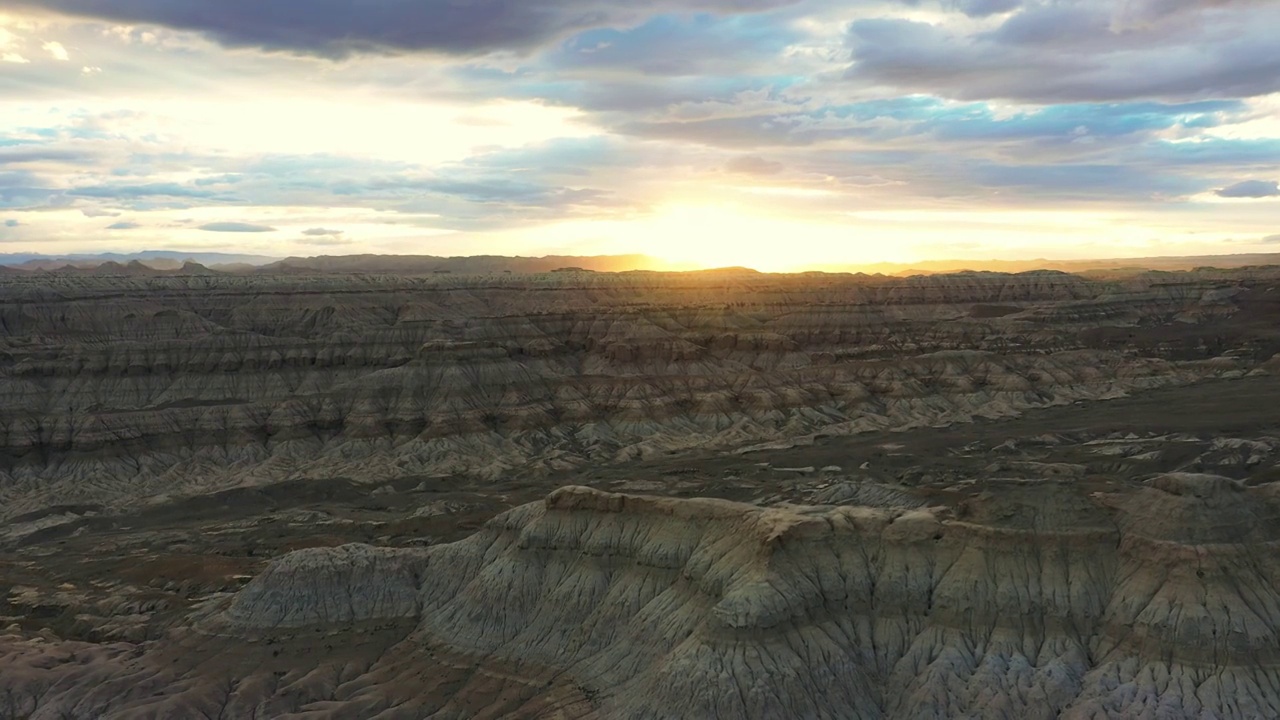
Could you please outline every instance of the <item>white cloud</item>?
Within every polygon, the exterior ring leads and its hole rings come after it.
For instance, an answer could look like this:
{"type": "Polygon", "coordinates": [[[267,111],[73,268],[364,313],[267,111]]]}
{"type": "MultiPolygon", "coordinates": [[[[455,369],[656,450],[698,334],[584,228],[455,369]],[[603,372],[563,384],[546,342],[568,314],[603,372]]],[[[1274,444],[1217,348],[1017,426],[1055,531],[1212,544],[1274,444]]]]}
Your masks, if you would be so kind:
{"type": "Polygon", "coordinates": [[[46,51],[55,59],[61,61],[69,61],[69,54],[65,47],[60,42],[54,41],[48,41],[41,46],[46,51]]]}
{"type": "MultiPolygon", "coordinates": [[[[4,27],[0,26],[0,49],[16,47],[19,43],[20,38],[8,29],[4,27]]],[[[4,21],[4,18],[0,16],[0,21],[4,21]]]]}
{"type": "MultiPolygon", "coordinates": [[[[360,92],[338,99],[263,87],[258,94],[248,96],[232,91],[217,97],[191,97],[180,99],[130,99],[127,112],[124,103],[90,99],[75,109],[76,116],[93,119],[94,127],[119,139],[141,143],[170,142],[190,149],[247,154],[308,154],[322,152],[402,162],[430,164],[461,160],[478,152],[499,147],[517,147],[554,138],[591,136],[596,130],[580,120],[577,111],[525,101],[494,101],[467,106],[454,102],[408,102],[360,92]]],[[[0,102],[0,118],[17,108],[24,103],[0,102]]],[[[31,111],[48,113],[48,102],[24,104],[31,111]]]]}
{"type": "Polygon", "coordinates": [[[0,56],[0,61],[8,63],[19,64],[27,64],[31,61],[17,53],[5,53],[0,56]]]}

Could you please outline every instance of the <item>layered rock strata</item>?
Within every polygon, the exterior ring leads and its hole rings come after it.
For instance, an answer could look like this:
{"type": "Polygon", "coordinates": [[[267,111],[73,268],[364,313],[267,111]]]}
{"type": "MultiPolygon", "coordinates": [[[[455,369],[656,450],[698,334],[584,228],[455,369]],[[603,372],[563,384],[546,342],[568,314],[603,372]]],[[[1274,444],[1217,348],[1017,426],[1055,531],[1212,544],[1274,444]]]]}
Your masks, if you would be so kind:
{"type": "Polygon", "coordinates": [[[406,277],[351,275],[252,276],[178,275],[143,277],[32,275],[0,283],[0,519],[59,503],[122,505],[281,479],[346,476],[360,480],[461,473],[483,477],[553,472],[669,453],[724,451],[809,436],[951,423],[1247,372],[1280,349],[1220,332],[1265,282],[1247,274],[1154,274],[1113,282],[1094,282],[1061,273],[974,273],[906,279],[820,274],[782,276],[722,271],[680,274],[641,273],[406,277]]]}
{"type": "Polygon", "coordinates": [[[501,515],[468,540],[423,550],[397,551],[358,546],[302,551],[282,558],[233,598],[208,605],[189,632],[135,653],[98,647],[116,665],[88,657],[78,665],[49,661],[52,645],[7,646],[14,677],[52,689],[33,718],[92,708],[100,717],[161,717],[177,708],[226,710],[224,717],[371,717],[1072,718],[1273,717],[1280,713],[1276,657],[1280,608],[1276,485],[1249,488],[1217,475],[1167,474],[1126,492],[1085,494],[1072,481],[1005,482],[1002,497],[971,499],[964,507],[752,506],[717,500],[682,500],[614,494],[571,486],[501,515]],[[313,666],[271,686],[270,648],[348,628],[364,634],[398,626],[401,637],[334,671],[322,663],[342,650],[290,662],[313,666]],[[237,638],[261,642],[232,662],[212,652],[237,638]],[[167,662],[177,651],[199,660],[167,662]]]}

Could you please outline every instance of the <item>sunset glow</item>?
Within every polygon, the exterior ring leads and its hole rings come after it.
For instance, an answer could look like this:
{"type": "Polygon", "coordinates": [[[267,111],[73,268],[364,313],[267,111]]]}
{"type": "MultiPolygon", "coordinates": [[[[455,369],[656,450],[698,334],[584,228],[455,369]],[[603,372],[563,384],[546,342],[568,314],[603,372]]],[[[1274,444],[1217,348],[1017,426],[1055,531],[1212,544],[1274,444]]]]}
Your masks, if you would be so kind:
{"type": "Polygon", "coordinates": [[[0,252],[57,254],[164,249],[286,255],[381,253],[522,255],[644,253],[684,266],[744,265],[764,270],[845,269],[883,261],[1113,257],[1268,252],[1280,247],[1280,49],[1280,4],[1223,2],[989,0],[857,1],[763,0],[645,5],[605,2],[588,19],[557,0],[536,0],[518,9],[487,1],[440,11],[452,27],[436,27],[419,3],[395,1],[361,17],[275,0],[236,10],[211,1],[21,0],[0,15],[0,252]]]}

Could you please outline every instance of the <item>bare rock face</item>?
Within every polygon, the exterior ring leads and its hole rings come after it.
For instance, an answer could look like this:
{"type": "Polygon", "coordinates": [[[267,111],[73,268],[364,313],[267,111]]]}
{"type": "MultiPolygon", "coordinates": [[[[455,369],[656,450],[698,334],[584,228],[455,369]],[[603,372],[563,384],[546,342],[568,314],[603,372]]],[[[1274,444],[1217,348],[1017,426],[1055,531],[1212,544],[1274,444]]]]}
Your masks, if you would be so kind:
{"type": "Polygon", "coordinates": [[[535,475],[689,451],[726,451],[820,433],[840,435],[1014,416],[1030,408],[1104,398],[1246,372],[1273,353],[1251,342],[1246,318],[1265,281],[1246,274],[1158,274],[1102,283],[1058,272],[970,273],[904,279],[845,275],[780,276],[728,271],[705,273],[383,276],[372,275],[30,274],[0,283],[0,519],[63,503],[94,503],[117,509],[161,496],[197,495],[233,486],[315,477],[379,478],[458,473],[491,478],[517,472],[535,475]]]}
{"type": "Polygon", "coordinates": [[[287,717],[602,717],[1078,718],[1275,717],[1280,711],[1276,674],[1280,604],[1275,487],[1248,488],[1218,476],[1178,474],[1157,477],[1140,490],[1082,498],[1070,484],[1052,480],[1006,485],[1001,499],[972,507],[961,521],[951,508],[757,507],[719,500],[655,498],[568,487],[498,517],[466,541],[410,552],[355,546],[303,551],[282,558],[233,598],[202,613],[198,633],[164,641],[123,662],[120,649],[72,668],[45,659],[60,646],[26,645],[28,677],[57,682],[54,697],[78,698],[104,683],[119,692],[97,706],[101,717],[132,717],[155,699],[139,691],[118,689],[124,678],[166,688],[166,707],[207,708],[215,695],[229,718],[275,708],[287,717]],[[223,637],[327,636],[343,628],[369,628],[374,621],[410,623],[402,640],[327,680],[261,686],[262,658],[276,640],[242,653],[231,690],[220,696],[201,681],[225,671],[227,655],[211,656],[223,637]],[[159,660],[178,647],[205,658],[177,670],[159,660]],[[1010,503],[1036,503],[1032,515],[1009,514],[1010,503]]]}
{"type": "Polygon", "coordinates": [[[0,285],[0,720],[7,718],[769,718],[1280,718],[1279,441],[1271,407],[1276,279],[1265,271],[1150,274],[1101,283],[1059,273],[971,274],[901,279],[848,276],[769,276],[748,272],[434,276],[221,275],[111,272],[12,277],[0,285]],[[577,480],[529,504],[573,470],[577,480]],[[667,499],[577,486],[672,494],[667,499]]]}
{"type": "Polygon", "coordinates": [[[398,551],[353,544],[331,549],[309,549],[298,551],[271,565],[261,578],[238,595],[225,615],[234,623],[250,627],[285,627],[318,624],[348,623],[374,619],[412,616],[418,612],[418,593],[426,560],[419,551],[398,551]]]}
{"type": "Polygon", "coordinates": [[[1273,667],[1280,602],[1276,587],[1274,503],[1219,476],[1158,477],[1145,491],[1102,501],[1119,508],[1114,521],[1080,524],[1046,502],[1041,528],[1015,528],[955,521],[943,508],[889,511],[869,508],[758,509],[717,501],[680,501],[604,494],[580,488],[563,488],[539,506],[521,508],[496,521],[478,537],[434,552],[431,564],[459,582],[426,586],[418,633],[477,655],[516,657],[562,668],[602,692],[604,717],[1160,717],[1169,716],[1268,717],[1280,712],[1273,667]]]}
{"type": "MultiPolygon", "coordinates": [[[[16,675],[81,704],[93,687],[116,687],[109,700],[97,694],[100,717],[132,717],[155,699],[120,687],[126,680],[166,689],[167,707],[204,708],[215,695],[230,718],[292,706],[298,717],[473,717],[478,697],[507,697],[494,717],[745,717],[950,718],[1271,717],[1280,712],[1276,670],[1280,605],[1276,488],[1246,488],[1224,477],[1183,473],[1157,477],[1138,490],[1082,498],[1071,484],[1055,480],[1005,485],[999,498],[970,507],[961,521],[952,508],[758,507],[711,499],[678,500],[564,487],[542,501],[506,512],[467,540],[413,552],[356,546],[298,551],[281,559],[234,597],[197,614],[196,631],[135,652],[100,646],[79,665],[48,661],[70,645],[8,644],[7,663],[27,669],[16,675]],[[274,692],[256,679],[271,645],[212,653],[222,637],[306,636],[409,622],[402,640],[319,685],[278,684],[274,692]],[[227,670],[226,652],[244,655],[221,697],[205,681],[227,670]],[[441,668],[473,668],[448,686],[409,679],[451,672],[441,668]],[[201,659],[178,670],[163,659],[178,648],[201,659]],[[1034,513],[1009,513],[1020,502],[1034,513]]],[[[68,707],[45,698],[41,708],[68,707]]]]}

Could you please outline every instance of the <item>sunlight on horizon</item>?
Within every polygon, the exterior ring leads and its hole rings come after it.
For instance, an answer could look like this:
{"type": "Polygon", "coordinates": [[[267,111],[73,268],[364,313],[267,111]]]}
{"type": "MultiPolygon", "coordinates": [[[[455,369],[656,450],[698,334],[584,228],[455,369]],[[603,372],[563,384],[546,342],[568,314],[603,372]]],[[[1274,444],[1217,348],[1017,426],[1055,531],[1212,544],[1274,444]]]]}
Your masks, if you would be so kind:
{"type": "Polygon", "coordinates": [[[1106,210],[1087,212],[1039,211],[864,211],[833,213],[807,218],[770,214],[767,210],[730,203],[674,203],[659,205],[650,215],[625,221],[601,220],[571,221],[492,237],[495,248],[518,255],[521,239],[550,246],[549,255],[646,255],[672,269],[710,269],[740,266],[764,272],[850,271],[890,264],[954,261],[957,268],[993,260],[1030,261],[1040,259],[1054,261],[1221,253],[1226,236],[1219,233],[1191,233],[1175,239],[1160,239],[1166,229],[1127,214],[1106,210]]]}
{"type": "MultiPolygon", "coordinates": [[[[1236,87],[1198,66],[1170,65],[1185,85],[1125,64],[1131,41],[1161,48],[1176,16],[1120,16],[1126,35],[1105,38],[1115,76],[1072,75],[1053,45],[1035,51],[1070,76],[1060,82],[1035,75],[1036,63],[993,76],[959,48],[1002,42],[999,30],[1037,17],[1026,8],[972,16],[960,2],[781,13],[762,7],[701,18],[655,8],[635,12],[649,21],[600,18],[600,26],[530,38],[531,44],[455,47],[451,36],[415,26],[395,30],[423,34],[421,47],[383,46],[354,27],[294,26],[324,19],[322,9],[293,18],[272,41],[204,24],[239,12],[122,21],[105,0],[77,13],[5,9],[0,19],[0,177],[0,254],[61,254],[198,248],[278,257],[317,254],[550,255],[644,254],[678,267],[744,266],[767,271],[850,269],[884,263],[1130,257],[1274,252],[1280,248],[1280,88],[1269,75],[1236,87]],[[891,26],[952,39],[908,76],[885,74],[902,38],[891,26]]],[[[1255,4],[1212,14],[1259,42],[1280,8],[1255,4]]]]}

